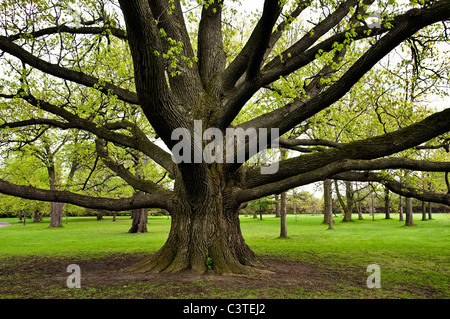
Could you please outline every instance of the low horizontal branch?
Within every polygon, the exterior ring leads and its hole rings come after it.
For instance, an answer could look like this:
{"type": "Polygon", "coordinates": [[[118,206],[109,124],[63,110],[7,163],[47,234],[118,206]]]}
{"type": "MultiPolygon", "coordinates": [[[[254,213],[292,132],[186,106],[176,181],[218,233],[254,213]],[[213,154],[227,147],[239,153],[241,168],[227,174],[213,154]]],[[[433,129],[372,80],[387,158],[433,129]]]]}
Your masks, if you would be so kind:
{"type": "Polygon", "coordinates": [[[450,108],[449,108],[428,117],[419,122],[393,132],[378,136],[341,145],[337,147],[325,150],[317,153],[300,156],[279,162],[279,168],[276,174],[268,175],[263,175],[260,168],[252,170],[247,172],[245,178],[245,185],[250,188],[284,179],[292,176],[319,169],[328,165],[334,162],[348,159],[357,160],[372,160],[391,155],[416,146],[426,142],[440,135],[450,131],[450,108]]]}
{"type": "Polygon", "coordinates": [[[366,172],[367,173],[357,172],[343,172],[345,173],[340,173],[333,176],[330,178],[341,180],[353,181],[368,182],[377,182],[382,184],[391,191],[402,196],[408,197],[412,197],[422,201],[438,203],[448,205],[450,205],[450,193],[436,193],[425,190],[421,190],[407,186],[406,184],[396,180],[388,178],[376,173],[372,173],[366,172]]]}
{"type": "Polygon", "coordinates": [[[361,171],[393,169],[407,169],[421,171],[446,172],[450,171],[450,162],[436,162],[420,160],[416,160],[405,158],[383,158],[374,160],[339,160],[325,166],[313,170],[305,171],[296,175],[287,177],[281,180],[277,180],[261,185],[249,188],[244,187],[236,192],[236,199],[240,202],[247,201],[282,192],[300,186],[309,184],[329,178],[343,172],[356,171],[361,171]]]}
{"type": "Polygon", "coordinates": [[[112,211],[121,211],[144,208],[158,208],[170,210],[172,201],[172,197],[168,195],[158,194],[138,194],[129,198],[111,198],[87,196],[67,191],[58,191],[46,190],[28,186],[17,185],[0,179],[0,193],[26,199],[50,202],[58,202],[67,203],[91,209],[102,209],[112,211]]]}

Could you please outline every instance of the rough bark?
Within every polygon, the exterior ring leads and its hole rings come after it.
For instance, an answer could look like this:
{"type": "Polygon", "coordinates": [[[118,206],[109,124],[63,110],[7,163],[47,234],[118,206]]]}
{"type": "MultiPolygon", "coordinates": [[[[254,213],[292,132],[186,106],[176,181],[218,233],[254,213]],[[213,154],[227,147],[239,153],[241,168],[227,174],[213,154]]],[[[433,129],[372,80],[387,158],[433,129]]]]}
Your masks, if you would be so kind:
{"type": "Polygon", "coordinates": [[[239,211],[240,204],[234,199],[232,188],[226,183],[227,179],[223,174],[223,165],[213,164],[210,168],[208,181],[206,186],[206,192],[196,197],[185,189],[191,185],[185,185],[183,179],[176,178],[175,189],[177,196],[176,203],[170,208],[171,220],[171,227],[167,241],[159,251],[149,258],[127,269],[129,271],[148,272],[146,271],[170,273],[186,271],[202,274],[208,271],[221,274],[252,274],[265,272],[255,253],[246,244],[240,228],[239,211]]]}
{"type": "MultiPolygon", "coordinates": [[[[144,133],[135,125],[126,121],[101,125],[70,112],[70,108],[59,107],[44,101],[40,101],[19,91],[0,95],[11,99],[19,96],[38,109],[56,115],[57,119],[37,119],[15,125],[47,125],[64,130],[73,128],[90,132],[100,139],[143,152],[169,171],[175,177],[175,190],[164,192],[153,183],[141,180],[112,161],[104,144],[98,143],[97,152],[107,166],[131,186],[145,193],[135,197],[121,199],[97,198],[64,191],[35,189],[0,180],[0,192],[29,199],[70,203],[90,208],[100,208],[115,211],[154,207],[170,210],[172,223],[167,242],[154,256],[129,269],[139,271],[175,272],[189,270],[200,274],[210,270],[220,273],[260,273],[256,256],[245,243],[240,229],[238,210],[240,203],[289,190],[294,187],[328,179],[342,172],[374,170],[412,165],[410,161],[381,158],[420,144],[448,131],[450,122],[449,109],[437,113],[411,126],[377,137],[344,145],[336,145],[333,149],[283,161],[277,174],[262,176],[260,169],[247,169],[239,166],[211,165],[203,163],[173,165],[169,154],[149,142],[144,133]],[[126,129],[126,134],[116,133],[126,129]]],[[[343,1],[337,8],[290,48],[270,61],[264,61],[275,40],[273,28],[282,10],[280,1],[265,0],[262,16],[243,49],[226,69],[221,40],[221,8],[217,0],[204,6],[199,31],[199,62],[187,67],[187,61],[180,61],[174,70],[163,57],[171,45],[167,38],[183,43],[180,55],[193,60],[194,54],[183,18],[180,1],[172,0],[174,11],[170,14],[165,0],[119,0],[126,26],[126,36],[133,60],[136,93],[106,81],[99,85],[99,79],[85,73],[62,67],[65,63],[51,64],[34,55],[12,41],[10,37],[0,36],[0,50],[47,74],[97,90],[107,95],[112,94],[125,103],[138,104],[157,135],[171,148],[175,143],[171,135],[175,128],[186,128],[192,132],[193,120],[202,119],[206,127],[228,128],[249,100],[258,90],[314,61],[319,50],[327,52],[347,40],[347,31],[325,39],[321,36],[350,23],[346,19],[351,7],[359,5],[357,0],[343,1]],[[171,71],[180,71],[178,76],[167,76],[171,71]],[[168,37],[160,35],[163,28],[168,37]]],[[[257,128],[280,128],[280,133],[285,133],[341,98],[382,58],[417,31],[430,24],[448,19],[450,2],[443,0],[426,9],[414,9],[392,19],[392,28],[377,28],[370,36],[366,27],[357,27],[353,40],[385,34],[374,39],[374,44],[337,80],[327,87],[311,88],[311,97],[308,101],[294,103],[278,108],[242,125],[257,128]]],[[[331,196],[326,215],[331,229],[333,224],[331,196]]],[[[444,204],[449,202],[449,196],[432,197],[414,193],[414,195],[435,198],[444,204]]],[[[397,190],[401,186],[388,182],[388,188],[397,190]]]]}
{"type": "Polygon", "coordinates": [[[226,55],[223,47],[222,32],[222,10],[223,4],[221,0],[220,0],[203,7],[201,20],[199,25],[198,46],[199,44],[198,55],[198,66],[203,85],[206,88],[212,78],[216,77],[219,73],[225,69],[226,61],[226,55]]]}

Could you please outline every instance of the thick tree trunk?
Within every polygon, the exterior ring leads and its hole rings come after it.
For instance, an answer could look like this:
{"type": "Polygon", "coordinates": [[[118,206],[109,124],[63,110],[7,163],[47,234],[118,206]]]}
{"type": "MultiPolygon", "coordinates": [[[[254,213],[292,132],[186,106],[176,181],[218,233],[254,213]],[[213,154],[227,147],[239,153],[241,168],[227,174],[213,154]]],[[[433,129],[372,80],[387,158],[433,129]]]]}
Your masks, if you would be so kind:
{"type": "Polygon", "coordinates": [[[405,226],[410,226],[414,225],[413,218],[412,200],[412,198],[411,197],[407,197],[406,200],[406,213],[405,222],[405,226]]]}
{"type": "Polygon", "coordinates": [[[132,211],[132,225],[129,231],[127,232],[132,233],[144,233],[148,232],[147,227],[148,213],[147,209],[137,209],[132,211]]]}
{"type": "Polygon", "coordinates": [[[188,194],[187,187],[180,188],[181,182],[177,181],[175,187],[178,196],[171,210],[171,228],[167,241],[160,250],[149,258],[128,268],[127,271],[146,272],[157,272],[172,273],[186,271],[202,274],[209,271],[221,274],[231,273],[236,274],[248,274],[266,272],[254,253],[246,244],[241,232],[238,208],[240,204],[233,200],[232,192],[222,185],[220,178],[210,178],[204,194],[188,194]]]}
{"type": "Polygon", "coordinates": [[[287,219],[286,221],[287,213],[287,199],[286,192],[282,192],[281,195],[281,203],[280,218],[281,216],[280,223],[281,224],[280,231],[280,238],[286,238],[288,237],[287,232],[287,219]]]}
{"type": "Polygon", "coordinates": [[[49,228],[57,227],[61,227],[62,225],[63,217],[63,213],[64,203],[51,203],[51,218],[49,228]]]}

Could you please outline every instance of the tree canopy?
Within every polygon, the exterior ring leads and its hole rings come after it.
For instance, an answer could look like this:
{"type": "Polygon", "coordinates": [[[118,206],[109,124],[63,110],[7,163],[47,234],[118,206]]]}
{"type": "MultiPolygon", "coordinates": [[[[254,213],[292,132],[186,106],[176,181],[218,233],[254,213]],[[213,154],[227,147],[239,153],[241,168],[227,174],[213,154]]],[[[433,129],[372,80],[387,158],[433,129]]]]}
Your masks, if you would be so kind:
{"type": "MultiPolygon", "coordinates": [[[[450,1],[337,0],[265,0],[261,11],[243,16],[238,2],[229,0],[189,1],[170,0],[96,1],[5,1],[0,5],[3,18],[0,22],[0,66],[4,75],[0,81],[0,121],[2,165],[7,165],[20,152],[45,149],[47,138],[54,148],[62,140],[67,140],[60,170],[68,174],[72,158],[85,168],[73,173],[72,179],[84,187],[50,188],[31,181],[20,181],[5,169],[0,176],[0,193],[34,200],[69,203],[89,208],[124,210],[153,207],[166,209],[174,216],[182,216],[173,222],[172,230],[179,235],[188,217],[191,228],[211,235],[236,225],[227,217],[243,203],[329,178],[380,182],[396,193],[450,205],[450,193],[443,188],[438,192],[414,188],[403,176],[380,173],[398,169],[444,173],[450,171],[448,157],[450,122],[450,108],[432,103],[431,98],[444,97],[449,83],[448,21],[450,16],[450,1]],[[227,128],[279,130],[279,146],[300,151],[300,155],[280,160],[275,174],[262,174],[263,164],[247,165],[238,161],[222,163],[175,163],[170,151],[178,142],[171,133],[181,127],[196,135],[194,122],[202,120],[202,129],[215,128],[225,134],[227,128]],[[98,181],[89,177],[100,168],[106,174],[113,174],[128,191],[92,193],[86,191],[86,185],[98,181]],[[198,219],[212,226],[211,211],[223,213],[224,223],[213,227],[195,226],[198,219]],[[165,178],[173,182],[160,183],[165,178]]],[[[205,235],[202,253],[189,253],[191,264],[161,263],[155,268],[175,271],[181,268],[204,269],[194,260],[206,250],[217,250],[213,258],[227,260],[231,257],[212,244],[210,237],[205,235]]],[[[158,257],[175,260],[183,248],[175,249],[170,238],[158,257]]],[[[253,257],[249,250],[236,248],[232,253],[242,264],[253,257]]],[[[258,155],[248,146],[245,161],[258,155]]],[[[242,236],[235,236],[235,246],[244,247],[242,236]]],[[[190,140],[188,146],[194,151],[198,145],[190,140]]],[[[222,270],[235,272],[230,263],[222,270]]]]}

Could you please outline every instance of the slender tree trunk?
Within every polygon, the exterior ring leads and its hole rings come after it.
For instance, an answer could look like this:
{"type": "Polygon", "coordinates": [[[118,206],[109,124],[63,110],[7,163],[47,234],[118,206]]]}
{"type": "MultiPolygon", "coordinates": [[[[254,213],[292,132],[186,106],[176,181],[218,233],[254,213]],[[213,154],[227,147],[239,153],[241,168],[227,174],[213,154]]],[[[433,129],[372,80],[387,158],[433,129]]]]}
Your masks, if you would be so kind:
{"type": "Polygon", "coordinates": [[[385,211],[385,219],[390,219],[390,193],[388,188],[385,188],[385,201],[384,199],[385,205],[384,209],[385,211]]]}
{"type": "Polygon", "coordinates": [[[292,198],[293,209],[293,213],[295,216],[295,221],[297,221],[297,215],[296,202],[294,196],[294,194],[292,198]]]}
{"type": "Polygon", "coordinates": [[[407,197],[406,200],[406,213],[405,222],[405,226],[410,226],[414,225],[413,218],[412,200],[412,198],[411,197],[407,197]]]}
{"type": "Polygon", "coordinates": [[[276,204],[275,204],[276,206],[275,217],[279,217],[281,216],[280,213],[280,207],[279,198],[280,198],[279,194],[276,194],[275,197],[276,204]]]}
{"type": "Polygon", "coordinates": [[[399,197],[399,221],[404,221],[403,214],[403,199],[401,195],[399,197]]]}
{"type": "Polygon", "coordinates": [[[286,238],[288,237],[287,232],[287,197],[286,192],[282,192],[281,195],[281,206],[280,215],[281,219],[280,222],[281,226],[280,233],[280,238],[286,238]]]}
{"type": "Polygon", "coordinates": [[[144,233],[148,232],[147,227],[148,216],[148,212],[147,209],[143,208],[141,209],[136,209],[132,211],[132,216],[133,220],[132,221],[132,225],[128,232],[131,233],[144,233]]]}
{"type": "Polygon", "coordinates": [[[332,202],[332,181],[328,179],[327,179],[323,182],[324,194],[324,218],[323,223],[329,225],[328,229],[332,229],[333,227],[334,220],[332,215],[333,211],[332,202]]]}
{"type": "Polygon", "coordinates": [[[352,219],[352,215],[354,207],[354,197],[353,186],[351,181],[345,181],[346,191],[346,199],[347,203],[346,205],[347,211],[345,211],[345,215],[344,217],[345,221],[351,221],[352,219]]]}
{"type": "Polygon", "coordinates": [[[425,221],[427,220],[427,215],[426,204],[423,200],[422,203],[422,219],[420,220],[425,221]]]}
{"type": "Polygon", "coordinates": [[[374,196],[372,192],[371,199],[371,208],[372,220],[375,221],[375,217],[374,216],[375,212],[374,201],[374,196]]]}
{"type": "MultiPolygon", "coordinates": [[[[431,220],[432,218],[432,202],[428,202],[428,219],[431,220]]],[[[431,192],[433,189],[432,183],[430,181],[428,185],[428,190],[431,192]]]]}
{"type": "Polygon", "coordinates": [[[336,196],[340,205],[342,208],[343,212],[342,212],[344,217],[343,220],[344,221],[346,215],[347,209],[346,205],[343,200],[339,190],[338,182],[339,181],[335,180],[334,181],[336,196]]]}
{"type": "Polygon", "coordinates": [[[428,202],[428,219],[431,220],[432,220],[432,203],[430,202],[428,202]]]}
{"type": "Polygon", "coordinates": [[[358,219],[359,220],[363,220],[363,216],[362,211],[361,202],[359,201],[357,205],[358,219]]]}

